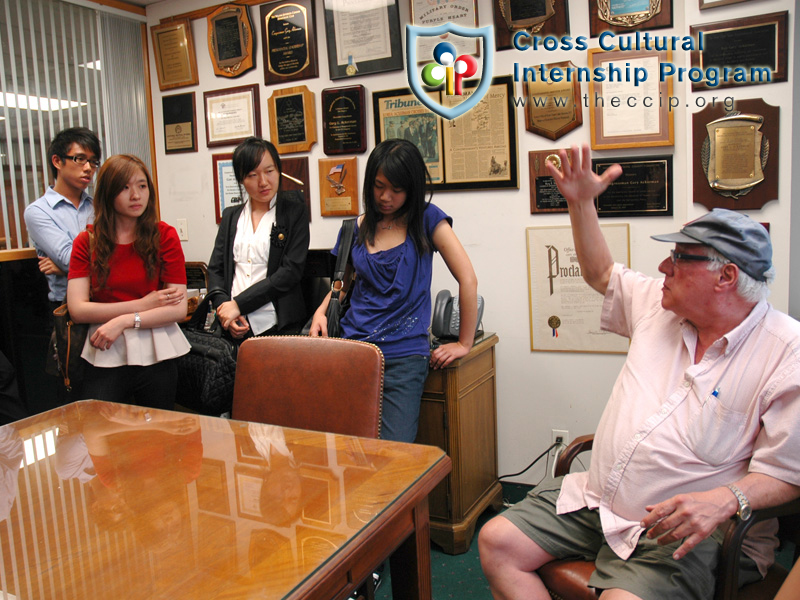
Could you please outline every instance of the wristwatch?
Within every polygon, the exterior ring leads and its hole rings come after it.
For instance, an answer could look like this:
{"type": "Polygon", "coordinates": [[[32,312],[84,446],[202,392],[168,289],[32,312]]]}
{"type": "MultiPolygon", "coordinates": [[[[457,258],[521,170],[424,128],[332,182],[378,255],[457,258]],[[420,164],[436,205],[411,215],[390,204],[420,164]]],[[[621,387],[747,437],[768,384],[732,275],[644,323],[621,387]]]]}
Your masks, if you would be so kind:
{"type": "Polygon", "coordinates": [[[134,312],[134,328],[139,329],[141,326],[141,320],[140,316],[138,312],[134,312]]]}
{"type": "Polygon", "coordinates": [[[752,515],[752,510],[749,501],[742,491],[736,486],[732,484],[728,484],[727,486],[734,494],[739,504],[739,508],[736,514],[743,521],[747,521],[752,515]]]}

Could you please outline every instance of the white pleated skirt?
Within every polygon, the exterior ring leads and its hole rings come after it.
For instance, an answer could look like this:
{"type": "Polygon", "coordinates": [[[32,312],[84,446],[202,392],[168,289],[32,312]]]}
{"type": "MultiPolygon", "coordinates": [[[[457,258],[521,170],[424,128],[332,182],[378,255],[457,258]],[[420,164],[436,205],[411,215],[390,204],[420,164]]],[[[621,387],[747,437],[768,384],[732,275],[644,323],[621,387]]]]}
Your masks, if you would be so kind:
{"type": "Polygon", "coordinates": [[[90,326],[81,356],[91,364],[97,367],[140,366],[146,366],[181,356],[189,352],[191,346],[176,323],[152,329],[140,328],[127,328],[108,350],[100,350],[91,345],[90,340],[93,334],[102,325],[96,324],[90,326]]]}

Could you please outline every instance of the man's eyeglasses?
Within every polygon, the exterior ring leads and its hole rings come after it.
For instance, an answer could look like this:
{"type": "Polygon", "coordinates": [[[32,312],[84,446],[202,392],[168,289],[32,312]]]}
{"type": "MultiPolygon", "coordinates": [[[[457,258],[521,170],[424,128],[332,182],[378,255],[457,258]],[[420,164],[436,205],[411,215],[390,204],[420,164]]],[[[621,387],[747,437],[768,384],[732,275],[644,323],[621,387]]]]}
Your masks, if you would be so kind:
{"type": "Polygon", "coordinates": [[[76,155],[72,156],[66,155],[62,155],[62,159],[71,159],[75,163],[80,166],[84,165],[88,162],[92,168],[97,169],[101,163],[99,159],[89,159],[82,155],[76,155]]]}
{"type": "Polygon", "coordinates": [[[670,250],[670,257],[674,266],[678,260],[682,260],[700,262],[710,262],[715,260],[714,258],[704,255],[698,255],[685,253],[681,253],[677,252],[673,249],[674,250],[670,250]]]}

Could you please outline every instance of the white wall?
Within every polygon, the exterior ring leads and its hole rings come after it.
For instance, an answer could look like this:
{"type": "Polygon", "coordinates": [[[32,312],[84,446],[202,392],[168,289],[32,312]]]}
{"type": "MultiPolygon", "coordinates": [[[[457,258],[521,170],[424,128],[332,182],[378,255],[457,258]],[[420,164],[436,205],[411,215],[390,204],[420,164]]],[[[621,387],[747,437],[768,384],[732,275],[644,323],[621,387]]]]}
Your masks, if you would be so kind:
{"type": "MultiPolygon", "coordinates": [[[[455,230],[470,255],[479,278],[479,292],[486,298],[485,330],[497,332],[501,342],[497,345],[499,466],[501,474],[519,471],[550,444],[551,429],[568,429],[572,437],[593,431],[625,356],[617,355],[531,352],[525,227],[568,224],[567,214],[530,215],[528,163],[529,151],[564,147],[589,141],[589,112],[584,108],[584,125],[554,142],[525,131],[523,109],[516,114],[519,149],[520,190],[438,193],[433,201],[453,217],[455,230]]],[[[673,153],[674,217],[630,218],[632,267],[654,276],[669,247],[648,239],[651,234],[675,231],[683,223],[704,213],[706,209],[690,202],[692,186],[690,174],[691,115],[696,97],[762,98],[780,107],[781,131],[779,200],[768,203],[762,210],[749,213],[760,221],[771,222],[778,279],[773,288],[772,301],[780,310],[787,310],[789,297],[790,193],[792,186],[792,81],[794,50],[789,50],[789,82],[693,94],[685,83],[675,83],[674,92],[683,102],[675,111],[675,146],[670,148],[597,152],[603,158],[673,153]]],[[[258,6],[250,9],[257,40],[257,68],[237,79],[230,80],[214,76],[207,49],[206,19],[194,21],[192,27],[201,85],[165,92],[169,94],[196,91],[198,130],[198,153],[164,155],[161,98],[151,53],[151,69],[157,145],[157,164],[162,218],[173,225],[179,217],[188,219],[190,240],[183,245],[187,260],[208,260],[217,228],[213,209],[212,151],[205,147],[203,91],[259,83],[263,134],[268,138],[267,101],[274,86],[264,87],[258,6]]],[[[653,32],[659,35],[688,35],[690,26],[790,9],[787,38],[794,45],[793,0],[759,0],[699,11],[697,0],[673,1],[673,28],[653,32]]],[[[311,248],[329,248],[334,242],[341,219],[320,217],[316,160],[326,158],[319,143],[310,151],[311,248]]],[[[570,60],[579,67],[587,64],[586,52],[524,52],[509,50],[495,54],[494,75],[511,74],[514,61],[526,66],[570,60]]],[[[320,78],[296,82],[315,92],[318,116],[320,90],[352,83],[328,80],[323,5],[317,0],[317,32],[320,78]]],[[[216,4],[216,0],[166,0],[147,8],[148,27],[164,18],[216,4]]],[[[353,79],[371,92],[408,86],[404,70],[353,79]]],[[[571,37],[589,36],[588,1],[570,0],[571,37]]],[[[457,288],[440,258],[435,264],[433,290],[457,288]]],[[[479,26],[492,23],[492,0],[478,0],[479,26]]],[[[374,147],[371,94],[367,96],[368,149],[374,147]]],[[[399,0],[401,24],[410,23],[409,2],[399,0]]],[[[689,54],[678,50],[672,62],[689,66],[689,54]]],[[[518,481],[537,481],[543,472],[539,467],[518,481]]],[[[359,156],[359,173],[363,176],[367,153],[359,156]]],[[[213,153],[230,152],[232,148],[215,148],[213,153]]],[[[514,94],[523,95],[520,82],[514,94]]],[[[317,134],[321,140],[321,126],[318,119],[317,134]]],[[[583,83],[582,93],[588,93],[588,85],[583,83]]]]}

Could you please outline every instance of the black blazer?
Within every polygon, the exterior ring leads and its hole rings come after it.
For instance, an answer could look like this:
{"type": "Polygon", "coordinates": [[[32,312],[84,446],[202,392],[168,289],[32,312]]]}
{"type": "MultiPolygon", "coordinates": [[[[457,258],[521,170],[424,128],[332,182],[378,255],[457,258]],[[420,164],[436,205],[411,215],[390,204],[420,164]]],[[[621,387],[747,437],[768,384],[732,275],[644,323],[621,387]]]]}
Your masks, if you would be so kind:
{"type": "MultiPolygon", "coordinates": [[[[234,298],[243,316],[270,302],[275,306],[279,329],[306,321],[305,306],[300,284],[304,269],[310,239],[308,213],[300,193],[292,191],[278,193],[275,221],[270,234],[270,248],[266,278],[253,284],[234,298]]],[[[232,246],[234,242],[239,217],[246,204],[225,209],[222,216],[208,268],[208,296],[214,308],[231,299],[231,292],[235,269],[232,246]]]]}

